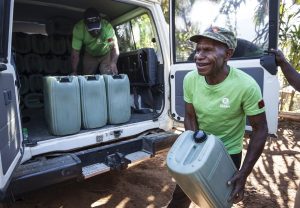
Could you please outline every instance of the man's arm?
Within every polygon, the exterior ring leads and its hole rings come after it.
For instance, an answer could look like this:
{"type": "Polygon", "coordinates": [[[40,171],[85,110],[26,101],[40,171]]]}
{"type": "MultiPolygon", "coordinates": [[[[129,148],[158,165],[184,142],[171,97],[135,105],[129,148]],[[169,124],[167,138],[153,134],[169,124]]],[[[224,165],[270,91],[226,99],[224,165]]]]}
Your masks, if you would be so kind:
{"type": "Polygon", "coordinates": [[[77,73],[77,69],[79,61],[79,55],[80,51],[73,49],[72,48],[71,57],[72,69],[73,73],[72,74],[76,75],[77,73]]]}
{"type": "Polygon", "coordinates": [[[119,49],[117,41],[113,41],[115,42],[112,45],[110,55],[111,53],[111,70],[113,73],[114,74],[118,74],[117,66],[117,62],[119,55],[119,49]]]}
{"type": "Polygon", "coordinates": [[[111,50],[111,61],[116,64],[119,56],[119,49],[118,44],[115,40],[114,42],[111,50]]]}
{"type": "Polygon", "coordinates": [[[283,54],[280,50],[276,50],[273,49],[272,48],[270,52],[275,54],[276,62],[277,65],[280,66],[281,69],[288,82],[298,91],[300,91],[300,75],[295,69],[286,59],[283,54]]]}
{"type": "Polygon", "coordinates": [[[185,130],[190,130],[194,131],[198,130],[198,125],[197,123],[195,110],[192,104],[190,103],[185,102],[185,115],[184,124],[185,130]]]}
{"type": "Polygon", "coordinates": [[[244,189],[247,177],[251,172],[256,162],[259,158],[264,148],[268,132],[266,117],[265,113],[261,113],[253,116],[248,116],[249,121],[252,128],[252,135],[250,136],[250,140],[246,155],[243,164],[241,168],[228,183],[233,185],[233,190],[230,197],[229,201],[234,202],[232,203],[237,203],[243,199],[244,195],[244,189]]]}

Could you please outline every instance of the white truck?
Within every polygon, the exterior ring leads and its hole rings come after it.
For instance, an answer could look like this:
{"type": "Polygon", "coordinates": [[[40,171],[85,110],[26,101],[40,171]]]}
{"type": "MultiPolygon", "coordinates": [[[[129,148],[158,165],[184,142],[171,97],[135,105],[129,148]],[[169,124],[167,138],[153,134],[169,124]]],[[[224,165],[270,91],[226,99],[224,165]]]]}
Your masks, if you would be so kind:
{"type": "MultiPolygon", "coordinates": [[[[182,84],[183,78],[188,71],[196,69],[192,59],[195,45],[188,40],[190,36],[205,29],[212,24],[226,25],[236,32],[238,39],[238,46],[234,55],[229,64],[246,72],[253,76],[261,88],[265,103],[269,134],[276,134],[279,97],[279,83],[276,75],[277,71],[274,56],[263,51],[277,47],[279,0],[257,0],[233,1],[223,0],[219,1],[209,0],[170,0],[170,25],[166,23],[161,7],[161,1],[155,0],[0,0],[0,192],[1,198],[22,193],[67,180],[88,178],[115,169],[126,168],[128,164],[154,156],[156,152],[170,143],[177,136],[170,132],[172,127],[182,124],[184,116],[184,106],[182,84]],[[36,59],[52,57],[56,60],[70,60],[70,45],[73,25],[82,18],[84,10],[89,7],[97,8],[102,16],[110,21],[115,29],[120,49],[120,56],[118,64],[120,73],[127,74],[131,83],[132,103],[132,113],[130,121],[124,124],[110,125],[94,129],[83,129],[75,134],[63,136],[55,136],[49,133],[43,110],[43,97],[35,79],[29,79],[33,75],[49,76],[56,75],[67,75],[69,68],[63,68],[62,71],[40,70],[43,64],[36,59]],[[150,48],[154,52],[151,57],[146,55],[150,48]],[[45,52],[40,49],[45,47],[49,49],[45,52]]],[[[252,131],[248,125],[246,129],[252,131]]]]}

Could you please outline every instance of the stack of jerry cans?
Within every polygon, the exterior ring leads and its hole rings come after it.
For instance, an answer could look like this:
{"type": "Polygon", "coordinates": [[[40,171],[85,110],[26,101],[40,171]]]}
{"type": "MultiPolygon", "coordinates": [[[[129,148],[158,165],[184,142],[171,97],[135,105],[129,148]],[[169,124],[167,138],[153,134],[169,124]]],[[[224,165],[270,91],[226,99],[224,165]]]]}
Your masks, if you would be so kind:
{"type": "Polygon", "coordinates": [[[130,87],[129,80],[126,74],[121,74],[117,75],[104,75],[105,82],[106,86],[107,101],[108,113],[108,123],[113,124],[117,124],[124,123],[130,120],[131,113],[130,96],[130,87]]]}
{"type": "Polygon", "coordinates": [[[80,95],[78,78],[74,76],[49,76],[44,78],[44,95],[45,115],[49,130],[51,134],[60,136],[78,133],[81,127],[81,116],[80,95]]]}
{"type": "Polygon", "coordinates": [[[107,102],[106,95],[105,84],[103,76],[99,75],[89,75],[85,76],[78,76],[80,88],[81,101],[82,123],[83,128],[88,129],[94,128],[98,128],[106,125],[107,119],[107,102]]]}
{"type": "Polygon", "coordinates": [[[179,137],[173,145],[167,155],[167,165],[169,172],[176,181],[177,183],[193,202],[202,208],[209,208],[222,207],[226,208],[232,206],[232,204],[227,202],[233,188],[227,184],[236,171],[235,165],[234,164],[221,141],[213,135],[208,135],[206,140],[201,143],[196,143],[194,139],[194,132],[190,131],[186,131],[179,136],[179,137]]]}

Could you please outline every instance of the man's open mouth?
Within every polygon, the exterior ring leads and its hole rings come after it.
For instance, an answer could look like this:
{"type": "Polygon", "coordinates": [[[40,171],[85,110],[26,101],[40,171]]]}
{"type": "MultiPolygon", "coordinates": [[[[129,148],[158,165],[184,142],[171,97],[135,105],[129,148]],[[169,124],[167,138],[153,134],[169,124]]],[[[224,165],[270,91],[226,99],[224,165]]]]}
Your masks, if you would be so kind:
{"type": "Polygon", "coordinates": [[[210,65],[210,63],[197,63],[195,64],[199,67],[204,67],[210,65]]]}

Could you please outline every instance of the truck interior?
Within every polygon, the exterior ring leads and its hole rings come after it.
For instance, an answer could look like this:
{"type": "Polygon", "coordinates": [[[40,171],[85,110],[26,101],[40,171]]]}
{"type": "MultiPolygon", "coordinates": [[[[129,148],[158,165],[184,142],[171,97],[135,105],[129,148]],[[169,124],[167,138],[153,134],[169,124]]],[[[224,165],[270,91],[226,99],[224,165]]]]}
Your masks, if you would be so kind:
{"type": "MultiPolygon", "coordinates": [[[[119,59],[117,65],[120,74],[127,74],[130,81],[131,107],[131,119],[126,123],[117,125],[123,125],[150,120],[155,120],[163,110],[164,106],[164,77],[163,72],[164,66],[156,30],[152,23],[152,18],[149,12],[144,8],[140,6],[109,0],[93,1],[69,0],[65,1],[53,0],[16,0],[14,6],[14,14],[13,35],[12,44],[16,71],[19,78],[19,91],[22,127],[28,129],[28,138],[32,143],[57,138],[57,136],[50,134],[45,121],[43,86],[43,77],[48,76],[66,76],[70,75],[72,71],[70,58],[72,45],[72,30],[75,23],[82,19],[84,10],[90,7],[96,8],[100,13],[102,17],[111,22],[114,28],[118,41],[120,52],[119,59]]],[[[82,129],[78,134],[109,128],[116,125],[107,124],[106,126],[95,129],[82,129]]]]}

